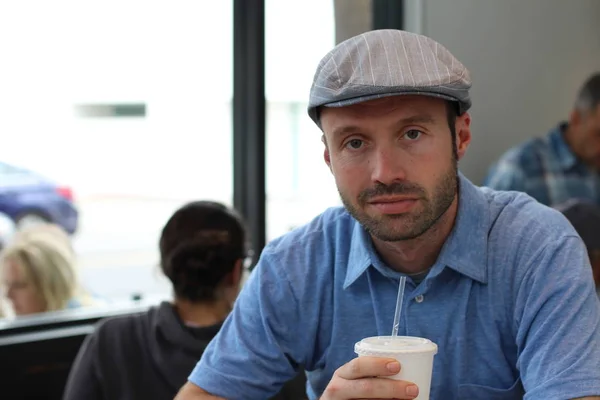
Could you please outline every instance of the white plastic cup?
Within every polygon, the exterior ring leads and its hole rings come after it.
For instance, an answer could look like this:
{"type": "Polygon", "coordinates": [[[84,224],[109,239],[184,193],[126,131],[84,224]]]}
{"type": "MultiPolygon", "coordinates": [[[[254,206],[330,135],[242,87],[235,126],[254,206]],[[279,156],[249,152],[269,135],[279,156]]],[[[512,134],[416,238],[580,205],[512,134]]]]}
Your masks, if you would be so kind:
{"type": "Polygon", "coordinates": [[[419,394],[416,400],[429,400],[434,357],[438,349],[436,344],[425,338],[405,336],[376,336],[363,339],[355,344],[355,353],[359,356],[370,356],[390,358],[394,358],[399,361],[401,368],[398,374],[391,376],[384,376],[387,378],[412,382],[418,386],[419,390],[419,394]]]}

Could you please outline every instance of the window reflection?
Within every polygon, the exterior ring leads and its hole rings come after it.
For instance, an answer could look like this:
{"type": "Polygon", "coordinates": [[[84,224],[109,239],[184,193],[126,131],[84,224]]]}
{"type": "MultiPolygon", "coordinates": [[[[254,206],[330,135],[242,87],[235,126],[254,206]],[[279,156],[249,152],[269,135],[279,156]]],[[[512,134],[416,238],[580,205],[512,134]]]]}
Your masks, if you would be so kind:
{"type": "MultiPolygon", "coordinates": [[[[54,223],[68,233],[74,252],[79,285],[88,295],[81,298],[115,302],[136,296],[146,298],[170,296],[169,286],[159,273],[157,244],[160,230],[170,215],[182,204],[195,199],[215,200],[232,205],[231,110],[232,82],[232,3],[227,1],[205,3],[192,0],[156,2],[110,0],[95,4],[73,0],[57,0],[50,2],[3,2],[0,6],[0,51],[3,61],[0,71],[0,128],[4,135],[0,155],[0,245],[6,246],[12,236],[10,222],[19,230],[47,223],[54,223]]],[[[23,276],[13,274],[3,285],[4,295],[25,290],[23,276]]],[[[81,305],[95,303],[80,300],[81,305]]]]}
{"type": "Polygon", "coordinates": [[[333,178],[323,159],[322,133],[306,114],[308,95],[315,69],[322,56],[334,47],[336,40],[343,40],[347,34],[357,34],[370,29],[370,0],[335,1],[311,0],[300,2],[283,2],[275,0],[266,0],[266,64],[267,126],[267,240],[273,239],[309,221],[330,206],[341,205],[333,178]]]}

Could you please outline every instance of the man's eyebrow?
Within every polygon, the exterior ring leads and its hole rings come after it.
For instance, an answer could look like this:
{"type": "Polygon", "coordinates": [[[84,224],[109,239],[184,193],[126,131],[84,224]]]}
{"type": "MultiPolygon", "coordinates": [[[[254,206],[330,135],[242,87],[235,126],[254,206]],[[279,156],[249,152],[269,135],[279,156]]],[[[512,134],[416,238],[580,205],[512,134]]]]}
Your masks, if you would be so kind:
{"type": "Polygon", "coordinates": [[[361,131],[361,127],[354,125],[348,125],[346,126],[342,126],[335,129],[334,128],[333,135],[334,137],[350,133],[352,133],[361,131]]]}
{"type": "Polygon", "coordinates": [[[426,124],[431,124],[435,123],[435,119],[429,114],[418,114],[408,117],[404,118],[398,121],[398,125],[415,124],[419,123],[426,124]]]}
{"type": "MultiPolygon", "coordinates": [[[[435,119],[429,114],[417,114],[406,117],[399,120],[396,124],[398,126],[414,124],[435,124],[435,119]]],[[[365,129],[359,126],[355,125],[345,125],[337,128],[333,130],[333,135],[334,137],[346,134],[359,132],[365,129]]]]}

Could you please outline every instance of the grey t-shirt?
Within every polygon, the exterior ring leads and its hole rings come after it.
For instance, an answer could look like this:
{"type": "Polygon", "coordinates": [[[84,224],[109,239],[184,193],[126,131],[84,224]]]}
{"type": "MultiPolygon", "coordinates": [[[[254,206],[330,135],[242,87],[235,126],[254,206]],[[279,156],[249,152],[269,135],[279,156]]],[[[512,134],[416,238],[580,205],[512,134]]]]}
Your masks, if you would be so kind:
{"type": "Polygon", "coordinates": [[[202,355],[207,344],[219,331],[221,324],[208,327],[196,328],[187,327],[181,322],[172,305],[164,301],[160,306],[152,308],[145,313],[108,319],[100,322],[94,333],[86,338],[72,367],[65,391],[64,400],[80,400],[161,399],[172,399],[187,380],[188,375],[202,355]]]}
{"type": "MultiPolygon", "coordinates": [[[[152,308],[145,313],[108,319],[100,322],[95,332],[86,338],[72,367],[63,398],[65,400],[129,400],[133,399],[156,400],[173,399],[178,391],[186,382],[189,375],[204,352],[205,348],[221,328],[221,324],[205,327],[187,327],[181,320],[170,303],[164,301],[160,306],[152,308]]],[[[295,400],[305,398],[305,377],[301,371],[293,381],[288,382],[277,396],[272,399],[278,400],[295,400]]]]}

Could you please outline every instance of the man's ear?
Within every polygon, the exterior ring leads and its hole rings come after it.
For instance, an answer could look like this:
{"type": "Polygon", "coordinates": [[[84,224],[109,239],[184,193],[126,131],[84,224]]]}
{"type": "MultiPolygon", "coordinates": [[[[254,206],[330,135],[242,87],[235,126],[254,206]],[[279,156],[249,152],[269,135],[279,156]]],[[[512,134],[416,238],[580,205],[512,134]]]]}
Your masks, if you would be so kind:
{"type": "Polygon", "coordinates": [[[457,117],[455,124],[457,151],[457,158],[460,160],[466,153],[468,147],[471,141],[471,132],[470,127],[471,119],[469,113],[466,112],[461,115],[457,117]]]}
{"type": "Polygon", "coordinates": [[[576,109],[573,109],[570,114],[569,117],[568,125],[571,126],[576,126],[580,124],[582,119],[582,112],[576,109]]]}
{"type": "Polygon", "coordinates": [[[325,163],[326,163],[330,170],[331,170],[331,160],[329,151],[326,138],[325,135],[322,135],[321,140],[323,142],[324,146],[324,152],[323,154],[325,163]]]}

